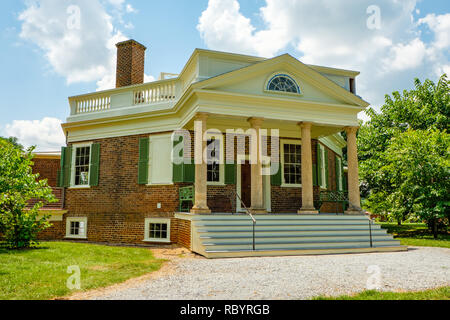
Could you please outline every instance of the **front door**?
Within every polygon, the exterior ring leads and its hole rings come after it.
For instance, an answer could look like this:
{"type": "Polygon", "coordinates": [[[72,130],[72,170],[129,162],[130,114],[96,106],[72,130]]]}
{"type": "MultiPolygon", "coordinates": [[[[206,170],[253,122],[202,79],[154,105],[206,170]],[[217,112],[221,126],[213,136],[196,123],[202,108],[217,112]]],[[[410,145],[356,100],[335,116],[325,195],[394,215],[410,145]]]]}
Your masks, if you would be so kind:
{"type": "Polygon", "coordinates": [[[247,208],[251,208],[251,166],[248,160],[246,162],[241,164],[241,198],[247,208]]]}

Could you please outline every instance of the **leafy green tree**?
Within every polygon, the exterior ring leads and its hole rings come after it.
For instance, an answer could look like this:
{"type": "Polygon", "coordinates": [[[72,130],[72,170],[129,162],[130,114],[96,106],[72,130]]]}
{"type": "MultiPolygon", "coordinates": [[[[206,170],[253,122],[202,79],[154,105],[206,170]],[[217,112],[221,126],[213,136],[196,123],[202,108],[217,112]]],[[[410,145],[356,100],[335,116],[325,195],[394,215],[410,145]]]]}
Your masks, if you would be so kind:
{"type": "Polygon", "coordinates": [[[434,235],[437,239],[437,222],[441,219],[448,219],[450,214],[449,207],[450,201],[449,197],[450,185],[450,135],[445,131],[431,130],[409,130],[393,138],[385,153],[385,164],[381,169],[382,173],[391,177],[391,184],[395,191],[386,198],[391,202],[393,212],[398,214],[413,213],[433,225],[434,235]]]}
{"type": "Polygon", "coordinates": [[[8,138],[0,137],[0,140],[4,140],[4,141],[12,143],[13,145],[23,150],[23,146],[18,142],[18,138],[16,137],[10,137],[8,138]]]}
{"type": "Polygon", "coordinates": [[[361,179],[367,190],[366,194],[369,198],[366,204],[369,210],[390,212],[396,219],[400,223],[406,219],[408,215],[415,211],[405,197],[402,190],[399,190],[391,171],[384,169],[388,159],[387,151],[394,139],[408,131],[433,129],[443,132],[448,132],[450,111],[450,86],[446,75],[443,75],[436,84],[429,80],[422,83],[416,78],[414,90],[404,90],[402,94],[395,92],[390,96],[386,96],[385,103],[378,114],[373,108],[366,110],[371,119],[362,125],[358,133],[358,143],[360,170],[361,179]]]}
{"type": "Polygon", "coordinates": [[[0,228],[8,247],[17,249],[22,248],[26,248],[36,244],[37,234],[41,231],[50,226],[48,222],[48,216],[39,218],[39,210],[45,203],[57,201],[52,193],[52,189],[48,187],[47,180],[42,180],[38,181],[39,175],[32,173],[32,161],[34,148],[31,148],[26,151],[4,139],[0,139],[0,228]],[[41,199],[31,208],[27,208],[29,199],[41,199]]]}

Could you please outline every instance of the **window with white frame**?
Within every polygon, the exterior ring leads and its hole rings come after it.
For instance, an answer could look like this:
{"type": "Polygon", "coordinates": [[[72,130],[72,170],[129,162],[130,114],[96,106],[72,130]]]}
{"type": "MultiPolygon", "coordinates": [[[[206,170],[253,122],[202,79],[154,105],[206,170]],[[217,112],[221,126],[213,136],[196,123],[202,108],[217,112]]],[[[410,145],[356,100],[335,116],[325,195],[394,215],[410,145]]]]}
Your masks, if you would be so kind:
{"type": "Polygon", "coordinates": [[[170,218],[149,218],[145,220],[145,234],[144,241],[155,242],[170,242],[170,218]]]}
{"type": "Polygon", "coordinates": [[[91,147],[90,143],[85,145],[74,145],[74,149],[72,163],[73,163],[72,178],[72,186],[89,186],[89,174],[91,155],[91,147]]]}
{"type": "Polygon", "coordinates": [[[85,217],[70,217],[66,219],[66,238],[82,239],[86,239],[87,237],[87,218],[85,217]]]}
{"type": "Polygon", "coordinates": [[[220,140],[213,138],[207,140],[207,156],[208,154],[207,163],[207,181],[210,182],[216,182],[216,183],[220,182],[220,140]]]}
{"type": "Polygon", "coordinates": [[[325,189],[327,186],[326,166],[326,155],[325,148],[324,146],[320,144],[319,146],[320,158],[321,162],[320,166],[320,170],[319,174],[321,175],[321,183],[320,187],[325,189]]]}
{"type": "Polygon", "coordinates": [[[282,151],[283,175],[283,181],[285,185],[294,185],[296,186],[301,185],[301,143],[296,141],[292,141],[288,142],[287,141],[282,143],[283,148],[282,151]]]}

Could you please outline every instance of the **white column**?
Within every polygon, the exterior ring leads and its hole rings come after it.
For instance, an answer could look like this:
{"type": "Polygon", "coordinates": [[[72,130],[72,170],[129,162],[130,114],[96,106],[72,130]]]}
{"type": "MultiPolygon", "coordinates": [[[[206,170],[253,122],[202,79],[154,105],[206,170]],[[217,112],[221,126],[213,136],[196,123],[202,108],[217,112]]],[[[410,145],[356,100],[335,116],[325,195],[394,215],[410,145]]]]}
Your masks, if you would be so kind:
{"type": "Polygon", "coordinates": [[[318,214],[318,211],[314,208],[313,193],[313,186],[312,157],[311,134],[312,123],[306,122],[300,122],[299,125],[301,129],[301,137],[302,143],[301,150],[301,154],[302,194],[302,206],[298,213],[301,214],[318,214]]]}
{"type": "Polygon", "coordinates": [[[359,127],[348,127],[345,128],[347,135],[347,141],[348,163],[348,185],[349,199],[350,205],[345,214],[361,214],[360,194],[359,183],[358,165],[357,146],[356,134],[359,127]]]}
{"type": "Polygon", "coordinates": [[[251,141],[251,158],[253,159],[253,163],[251,163],[251,207],[250,212],[257,214],[264,214],[268,212],[264,207],[263,186],[262,167],[261,150],[261,144],[260,130],[264,119],[260,118],[249,118],[248,121],[254,131],[251,141]]]}
{"type": "Polygon", "coordinates": [[[195,202],[193,208],[191,209],[191,213],[196,214],[207,214],[212,212],[207,205],[207,164],[203,158],[203,150],[206,150],[207,143],[204,139],[203,136],[207,129],[207,122],[208,114],[204,113],[197,113],[194,119],[195,134],[194,139],[195,171],[195,202]]]}

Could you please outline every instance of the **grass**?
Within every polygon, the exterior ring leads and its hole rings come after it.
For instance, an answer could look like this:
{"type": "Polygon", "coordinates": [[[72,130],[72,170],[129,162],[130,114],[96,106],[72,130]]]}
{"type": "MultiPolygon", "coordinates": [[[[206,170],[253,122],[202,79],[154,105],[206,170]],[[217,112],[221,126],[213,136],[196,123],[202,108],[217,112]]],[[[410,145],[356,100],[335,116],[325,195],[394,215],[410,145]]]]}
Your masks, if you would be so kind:
{"type": "Polygon", "coordinates": [[[398,227],[397,223],[381,223],[382,228],[384,228],[398,240],[400,239],[401,245],[412,246],[440,247],[446,248],[450,248],[450,233],[447,232],[446,234],[441,233],[438,235],[438,239],[434,239],[433,235],[429,231],[426,224],[414,223],[404,223],[398,227]]]}
{"type": "Polygon", "coordinates": [[[75,292],[67,288],[66,283],[71,274],[67,273],[68,266],[79,266],[81,271],[81,291],[103,287],[158,270],[164,261],[155,258],[150,250],[141,248],[119,247],[63,242],[45,242],[35,249],[15,251],[0,248],[0,300],[42,300],[65,296],[75,292]]]}
{"type": "Polygon", "coordinates": [[[361,293],[352,296],[344,295],[336,297],[332,297],[320,296],[313,299],[316,300],[450,300],[450,287],[446,286],[441,288],[415,292],[381,292],[373,290],[365,291],[361,293]]]}

